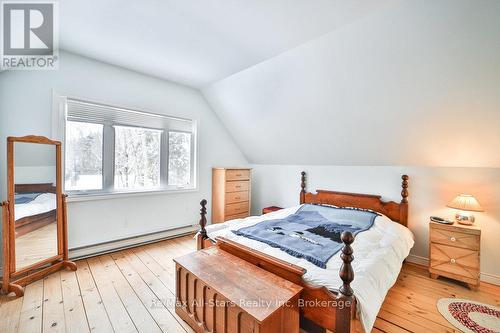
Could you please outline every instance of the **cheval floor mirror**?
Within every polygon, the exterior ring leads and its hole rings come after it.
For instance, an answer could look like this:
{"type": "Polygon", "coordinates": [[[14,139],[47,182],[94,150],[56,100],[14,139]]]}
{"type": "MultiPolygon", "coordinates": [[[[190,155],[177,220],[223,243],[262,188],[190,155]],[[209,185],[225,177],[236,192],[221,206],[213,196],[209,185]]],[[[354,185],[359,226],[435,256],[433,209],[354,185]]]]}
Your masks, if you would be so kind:
{"type": "Polygon", "coordinates": [[[7,169],[8,201],[2,203],[3,274],[1,291],[6,294],[13,292],[18,296],[24,296],[24,286],[51,273],[63,268],[76,269],[76,264],[68,259],[66,197],[62,191],[61,143],[41,136],[7,137],[7,169]]]}

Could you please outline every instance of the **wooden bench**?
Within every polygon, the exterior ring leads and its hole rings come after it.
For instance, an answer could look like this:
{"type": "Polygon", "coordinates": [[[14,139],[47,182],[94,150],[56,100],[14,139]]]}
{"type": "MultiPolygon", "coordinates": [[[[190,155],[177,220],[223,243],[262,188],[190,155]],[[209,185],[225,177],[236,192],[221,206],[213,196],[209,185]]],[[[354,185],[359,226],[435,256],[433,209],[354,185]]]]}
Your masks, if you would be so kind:
{"type": "Polygon", "coordinates": [[[263,333],[270,332],[299,333],[299,315],[298,300],[302,287],[278,276],[262,269],[217,247],[212,247],[207,249],[199,251],[174,259],[176,266],[176,313],[184,320],[197,332],[256,332],[263,333]]]}

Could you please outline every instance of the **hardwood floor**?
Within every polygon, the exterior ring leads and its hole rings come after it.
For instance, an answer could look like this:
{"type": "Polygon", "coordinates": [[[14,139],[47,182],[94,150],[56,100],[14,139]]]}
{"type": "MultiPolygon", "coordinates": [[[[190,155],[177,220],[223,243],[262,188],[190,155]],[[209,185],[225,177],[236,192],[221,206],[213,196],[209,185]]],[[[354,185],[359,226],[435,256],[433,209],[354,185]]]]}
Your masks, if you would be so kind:
{"type": "MultiPolygon", "coordinates": [[[[172,258],[195,250],[195,241],[191,236],[187,236],[84,260],[77,261],[78,268],[76,272],[62,271],[28,285],[24,297],[20,298],[0,296],[0,332],[163,332],[193,332],[174,312],[175,291],[174,265],[172,258]]],[[[425,269],[416,265],[405,264],[396,284],[390,291],[376,321],[374,332],[455,332],[453,328],[438,312],[436,306],[437,299],[443,297],[458,297],[472,299],[500,307],[500,287],[483,283],[477,292],[469,290],[458,283],[443,279],[435,280],[430,279],[425,269]]]]}

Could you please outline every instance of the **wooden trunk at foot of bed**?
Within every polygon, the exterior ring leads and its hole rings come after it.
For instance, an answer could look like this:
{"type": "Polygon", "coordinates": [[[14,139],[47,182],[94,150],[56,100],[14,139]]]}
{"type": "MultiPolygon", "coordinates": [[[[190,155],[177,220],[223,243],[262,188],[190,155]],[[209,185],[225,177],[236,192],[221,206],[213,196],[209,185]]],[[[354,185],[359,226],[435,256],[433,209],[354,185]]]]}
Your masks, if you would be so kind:
{"type": "Polygon", "coordinates": [[[196,333],[213,332],[238,332],[247,333],[251,331],[247,328],[254,328],[253,319],[234,306],[229,306],[229,300],[225,298],[196,277],[187,270],[178,264],[176,264],[176,276],[177,304],[175,310],[176,314],[189,324],[189,325],[196,333]]]}
{"type": "Polygon", "coordinates": [[[283,283],[283,279],[258,269],[247,263],[232,262],[234,267],[229,271],[234,272],[240,270],[249,275],[257,275],[256,281],[249,280],[244,286],[240,284],[241,279],[234,279],[233,275],[218,269],[212,272],[208,272],[202,267],[206,264],[213,265],[210,261],[211,257],[235,257],[223,251],[213,248],[214,251],[209,252],[205,251],[200,257],[192,254],[174,259],[176,263],[176,303],[175,310],[178,316],[188,323],[191,328],[198,333],[212,332],[267,333],[299,333],[299,314],[297,305],[299,293],[302,288],[288,283],[286,289],[278,289],[274,287],[283,283]],[[242,303],[247,299],[242,296],[250,292],[258,295],[254,300],[248,300],[251,305],[242,303]],[[262,299],[266,298],[263,304],[268,304],[266,309],[251,304],[262,299]],[[258,290],[263,276],[268,285],[258,290]],[[275,303],[265,303],[271,300],[275,303]]]}
{"type": "MultiPolygon", "coordinates": [[[[198,235],[198,244],[202,244],[202,248],[208,248],[212,246],[216,246],[223,250],[278,276],[302,286],[304,288],[299,301],[300,314],[315,325],[331,331],[339,333],[356,332],[362,332],[359,321],[355,318],[356,308],[355,298],[351,295],[345,295],[338,292],[329,291],[326,287],[320,287],[311,285],[307,283],[302,279],[305,269],[257,251],[222,237],[217,237],[215,243],[209,239],[201,239],[202,237],[198,235]]],[[[348,279],[353,276],[346,276],[346,282],[351,283],[348,279]]]]}

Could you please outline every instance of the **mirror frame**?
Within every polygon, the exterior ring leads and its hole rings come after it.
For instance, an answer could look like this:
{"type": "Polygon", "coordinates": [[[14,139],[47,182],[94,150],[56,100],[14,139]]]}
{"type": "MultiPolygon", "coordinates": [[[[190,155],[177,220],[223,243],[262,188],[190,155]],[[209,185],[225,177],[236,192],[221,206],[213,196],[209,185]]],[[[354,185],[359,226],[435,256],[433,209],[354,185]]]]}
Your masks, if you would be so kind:
{"type": "Polygon", "coordinates": [[[76,264],[68,259],[66,195],[62,194],[62,163],[61,142],[52,140],[42,136],[35,136],[31,135],[22,137],[7,137],[7,169],[8,201],[2,203],[3,217],[2,221],[3,255],[3,270],[2,291],[6,293],[13,291],[18,297],[24,294],[23,286],[43,277],[62,268],[68,268],[72,270],[76,270],[76,264]],[[16,268],[15,220],[14,211],[15,199],[14,162],[14,142],[52,145],[56,151],[56,198],[57,248],[58,250],[56,255],[45,259],[20,269],[16,268]]]}

